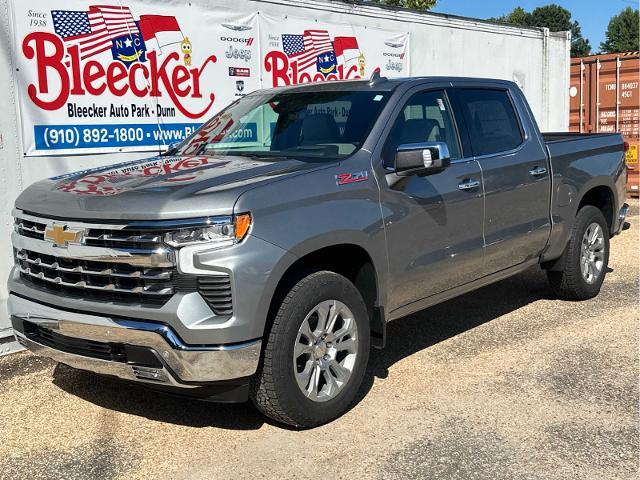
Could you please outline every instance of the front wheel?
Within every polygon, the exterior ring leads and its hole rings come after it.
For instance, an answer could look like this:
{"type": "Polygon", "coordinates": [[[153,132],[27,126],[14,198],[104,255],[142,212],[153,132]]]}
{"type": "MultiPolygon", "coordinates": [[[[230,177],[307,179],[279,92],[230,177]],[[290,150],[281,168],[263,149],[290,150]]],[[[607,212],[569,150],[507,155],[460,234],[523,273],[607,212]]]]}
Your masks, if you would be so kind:
{"type": "Polygon", "coordinates": [[[365,373],[369,355],[370,341],[369,321],[366,306],[357,288],[346,278],[333,272],[321,271],[307,276],[298,282],[289,292],[280,305],[267,339],[260,365],[252,383],[251,398],[259,410],[274,420],[298,427],[312,427],[331,421],[347,411],[354,402],[365,373]]]}
{"type": "Polygon", "coordinates": [[[548,271],[547,274],[551,287],[559,298],[571,300],[584,300],[595,297],[599,292],[608,269],[609,251],[609,237],[607,223],[601,211],[594,206],[584,206],[578,213],[575,219],[571,237],[563,255],[563,263],[560,270],[548,271]]]}

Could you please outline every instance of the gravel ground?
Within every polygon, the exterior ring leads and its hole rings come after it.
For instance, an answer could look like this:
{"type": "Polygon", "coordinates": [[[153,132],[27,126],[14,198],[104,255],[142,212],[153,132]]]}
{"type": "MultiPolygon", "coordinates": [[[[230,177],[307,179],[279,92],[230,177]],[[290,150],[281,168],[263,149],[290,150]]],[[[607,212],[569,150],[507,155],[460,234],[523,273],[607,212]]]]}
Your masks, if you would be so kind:
{"type": "Polygon", "coordinates": [[[248,405],[215,405],[161,395],[74,370],[24,353],[0,358],[0,478],[100,478],[324,478],[525,479],[637,479],[639,470],[639,317],[638,298],[640,257],[638,201],[631,201],[631,229],[612,241],[611,268],[600,295],[591,301],[576,303],[554,300],[539,268],[395,322],[389,327],[389,345],[384,351],[374,351],[359,403],[341,419],[317,429],[299,432],[269,423],[248,405]]]}

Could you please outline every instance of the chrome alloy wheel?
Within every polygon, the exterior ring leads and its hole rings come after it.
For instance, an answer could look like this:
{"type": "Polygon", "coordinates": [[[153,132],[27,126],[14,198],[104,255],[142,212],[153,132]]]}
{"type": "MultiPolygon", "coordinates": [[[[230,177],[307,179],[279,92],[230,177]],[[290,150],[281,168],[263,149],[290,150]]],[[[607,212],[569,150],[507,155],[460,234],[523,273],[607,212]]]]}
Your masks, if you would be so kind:
{"type": "Polygon", "coordinates": [[[311,400],[318,402],[324,402],[336,397],[349,380],[356,364],[358,345],[358,337],[357,326],[352,311],[343,303],[336,300],[327,300],[315,306],[305,317],[298,331],[293,353],[293,362],[295,378],[300,389],[305,396],[311,400]]]}
{"type": "Polygon", "coordinates": [[[604,265],[605,253],[605,247],[604,232],[601,226],[597,223],[593,222],[587,228],[583,236],[581,248],[581,252],[580,265],[583,278],[587,283],[592,284],[596,282],[600,276],[604,265]]]}

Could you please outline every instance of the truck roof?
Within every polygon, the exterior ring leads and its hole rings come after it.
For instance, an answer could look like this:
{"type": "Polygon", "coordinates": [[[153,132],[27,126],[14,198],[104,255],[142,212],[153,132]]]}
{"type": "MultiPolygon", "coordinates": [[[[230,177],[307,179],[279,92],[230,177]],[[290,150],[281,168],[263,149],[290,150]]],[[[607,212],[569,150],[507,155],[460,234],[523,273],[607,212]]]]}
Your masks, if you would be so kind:
{"type": "Polygon", "coordinates": [[[275,93],[288,92],[297,92],[344,91],[364,91],[368,90],[383,91],[392,91],[401,86],[411,86],[412,84],[435,83],[458,83],[462,82],[480,86],[490,86],[500,85],[509,86],[515,84],[512,81],[497,79],[465,77],[445,76],[422,76],[418,77],[403,77],[393,78],[379,77],[372,82],[368,79],[356,80],[341,80],[301,84],[288,86],[284,86],[261,90],[261,92],[275,93]]]}

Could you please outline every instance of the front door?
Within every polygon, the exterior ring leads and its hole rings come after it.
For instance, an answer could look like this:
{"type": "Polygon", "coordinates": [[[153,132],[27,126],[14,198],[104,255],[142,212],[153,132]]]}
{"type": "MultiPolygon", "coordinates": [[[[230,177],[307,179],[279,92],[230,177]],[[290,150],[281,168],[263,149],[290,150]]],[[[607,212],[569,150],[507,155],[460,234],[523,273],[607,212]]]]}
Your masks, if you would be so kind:
{"type": "Polygon", "coordinates": [[[381,204],[387,238],[390,278],[390,309],[393,310],[473,280],[481,273],[483,262],[483,204],[480,166],[474,159],[464,155],[447,95],[444,89],[418,91],[410,96],[398,114],[385,142],[383,154],[387,175],[381,186],[381,204]],[[422,176],[400,177],[392,173],[395,152],[400,144],[446,141],[452,158],[451,165],[440,172],[422,176]]]}

